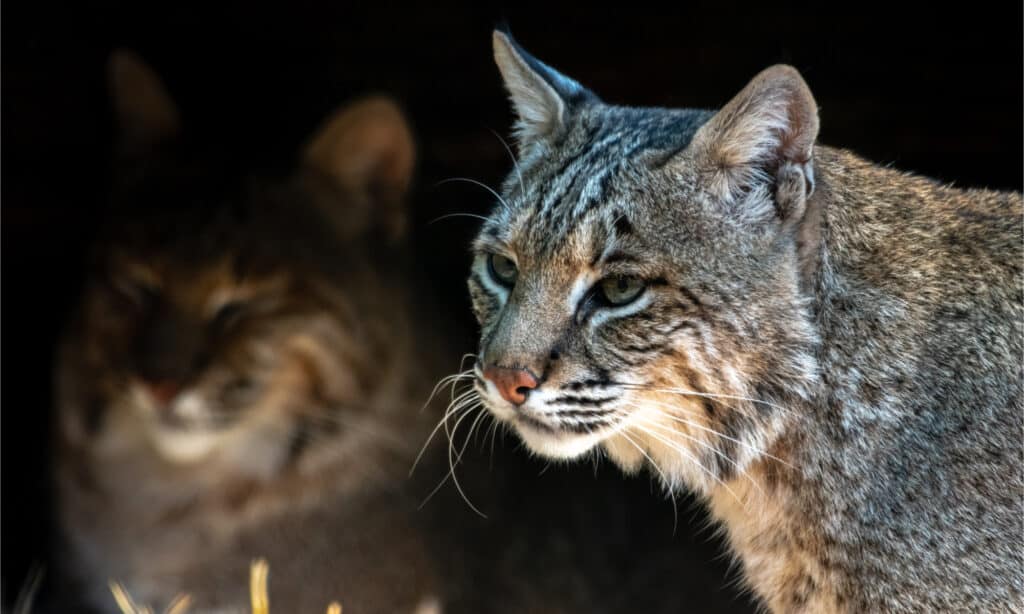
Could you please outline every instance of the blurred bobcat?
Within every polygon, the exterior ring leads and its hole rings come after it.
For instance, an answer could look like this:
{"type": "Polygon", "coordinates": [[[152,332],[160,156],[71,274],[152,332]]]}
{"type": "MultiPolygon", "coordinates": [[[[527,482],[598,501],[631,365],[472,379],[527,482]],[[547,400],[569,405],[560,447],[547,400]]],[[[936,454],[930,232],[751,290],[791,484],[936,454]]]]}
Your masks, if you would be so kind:
{"type": "Polygon", "coordinates": [[[722,523],[750,584],[773,612],[1006,611],[1024,606],[1022,519],[1024,513],[1022,239],[1020,193],[952,189],[934,181],[876,166],[842,150],[817,145],[818,107],[797,71],[784,65],[766,69],[719,112],[614,106],[527,54],[502,32],[494,33],[494,54],[517,112],[520,160],[477,238],[469,285],[481,330],[476,389],[495,417],[513,426],[530,450],[547,458],[567,459],[602,452],[626,470],[649,467],[669,489],[693,489],[722,523]]]}
{"type": "Polygon", "coordinates": [[[121,157],[110,219],[97,243],[81,305],[61,347],[58,367],[57,480],[63,549],[62,595],[76,595],[100,611],[115,611],[107,581],[118,580],[140,602],[164,606],[178,593],[191,593],[195,610],[248,611],[247,577],[250,559],[266,557],[270,564],[270,594],[279,611],[319,612],[333,599],[341,599],[347,612],[409,611],[432,600],[433,582],[423,544],[408,514],[416,504],[399,488],[432,419],[418,411],[436,378],[425,327],[412,327],[414,285],[406,268],[404,199],[415,156],[409,129],[393,102],[378,97],[350,104],[328,120],[305,148],[298,170],[281,180],[239,173],[181,137],[179,115],[156,76],[133,54],[119,51],[110,59],[110,82],[122,136],[121,157]]]}

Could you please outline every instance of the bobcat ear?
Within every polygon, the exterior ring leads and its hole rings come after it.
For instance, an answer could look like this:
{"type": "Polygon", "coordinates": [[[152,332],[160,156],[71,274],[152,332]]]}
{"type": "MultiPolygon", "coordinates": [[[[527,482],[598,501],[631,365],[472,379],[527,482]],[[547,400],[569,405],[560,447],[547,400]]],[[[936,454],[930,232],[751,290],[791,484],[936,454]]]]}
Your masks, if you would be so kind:
{"type": "MultiPolygon", "coordinates": [[[[787,220],[802,217],[807,197],[813,192],[813,149],[819,126],[817,107],[810,90],[796,69],[782,64],[763,70],[735,97],[703,126],[692,139],[699,162],[708,176],[712,191],[726,202],[737,203],[752,193],[763,191],[774,198],[754,199],[750,202],[775,202],[778,215],[787,220]]],[[[756,217],[758,212],[745,212],[756,217]]]]}
{"type": "Polygon", "coordinates": [[[589,101],[597,101],[597,97],[575,81],[561,74],[532,56],[520,47],[507,32],[496,29],[493,33],[493,48],[495,60],[503,79],[518,118],[515,128],[515,134],[521,148],[557,133],[575,107],[589,101]]]}
{"type": "MultiPolygon", "coordinates": [[[[339,109],[320,126],[304,149],[304,163],[353,201],[352,205],[362,210],[347,210],[344,215],[364,219],[367,226],[375,223],[383,228],[389,238],[399,238],[404,232],[407,217],[402,202],[411,182],[415,158],[415,148],[411,130],[403,114],[391,99],[377,96],[364,99],[339,109]]],[[[345,226],[350,229],[359,226],[356,219],[349,219],[345,226]]]]}
{"type": "Polygon", "coordinates": [[[158,76],[134,51],[120,49],[113,52],[108,61],[108,84],[119,129],[122,147],[132,153],[140,152],[167,141],[178,135],[180,131],[180,121],[178,111],[158,76]]]}

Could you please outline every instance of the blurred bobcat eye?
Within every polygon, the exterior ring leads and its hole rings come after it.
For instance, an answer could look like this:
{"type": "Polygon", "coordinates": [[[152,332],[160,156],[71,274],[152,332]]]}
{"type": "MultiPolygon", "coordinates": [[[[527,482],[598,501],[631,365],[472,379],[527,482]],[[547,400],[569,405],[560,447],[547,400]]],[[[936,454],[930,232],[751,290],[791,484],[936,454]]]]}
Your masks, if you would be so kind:
{"type": "Polygon", "coordinates": [[[255,381],[248,377],[238,377],[230,382],[229,387],[232,390],[236,392],[241,392],[250,391],[255,388],[255,381]]]}
{"type": "Polygon", "coordinates": [[[628,276],[615,276],[605,278],[600,282],[601,290],[606,300],[611,304],[617,306],[628,304],[637,298],[647,286],[640,278],[628,276]]]}
{"type": "Polygon", "coordinates": [[[243,400],[248,395],[254,394],[257,390],[257,384],[253,379],[244,376],[240,376],[226,383],[222,390],[222,394],[223,400],[227,402],[243,400]]]}
{"type": "Polygon", "coordinates": [[[110,286],[117,294],[121,299],[125,299],[138,307],[145,307],[150,305],[157,301],[159,297],[159,290],[154,286],[142,280],[128,276],[120,275],[114,275],[109,280],[110,286]]]}
{"type": "Polygon", "coordinates": [[[235,323],[242,314],[246,305],[241,301],[233,300],[225,303],[218,308],[211,321],[212,325],[219,329],[223,329],[235,323]]]}
{"type": "Polygon", "coordinates": [[[510,286],[514,285],[517,278],[518,272],[516,264],[510,259],[497,254],[490,254],[488,257],[488,266],[489,272],[494,279],[503,285],[510,286]]]}

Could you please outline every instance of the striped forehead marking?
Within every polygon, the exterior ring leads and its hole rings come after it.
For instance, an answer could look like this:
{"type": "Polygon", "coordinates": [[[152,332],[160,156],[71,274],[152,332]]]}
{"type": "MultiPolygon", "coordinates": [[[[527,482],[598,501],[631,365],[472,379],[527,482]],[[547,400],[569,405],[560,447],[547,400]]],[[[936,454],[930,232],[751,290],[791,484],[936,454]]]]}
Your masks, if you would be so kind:
{"type": "Polygon", "coordinates": [[[553,253],[579,225],[589,219],[589,214],[609,202],[613,181],[637,153],[647,150],[665,152],[664,158],[669,159],[687,147],[696,131],[713,113],[705,111],[668,111],[661,109],[630,109],[607,107],[600,117],[579,123],[551,147],[556,151],[568,152],[563,155],[530,155],[531,166],[542,167],[525,176],[525,189],[516,182],[511,182],[513,192],[506,194],[514,209],[495,208],[484,229],[484,234],[499,240],[516,241],[536,253],[553,253]],[[545,168],[545,158],[550,159],[545,168]]]}

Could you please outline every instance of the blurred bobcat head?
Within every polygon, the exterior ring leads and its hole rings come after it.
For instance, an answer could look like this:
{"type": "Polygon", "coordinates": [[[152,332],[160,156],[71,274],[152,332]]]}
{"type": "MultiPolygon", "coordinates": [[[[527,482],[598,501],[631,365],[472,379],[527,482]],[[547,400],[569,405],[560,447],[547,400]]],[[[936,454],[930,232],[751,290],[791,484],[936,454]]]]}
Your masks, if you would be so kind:
{"type": "Polygon", "coordinates": [[[214,459],[249,474],[272,471],[322,435],[356,440],[387,416],[388,381],[402,366],[404,335],[401,240],[406,230],[403,199],[411,177],[414,153],[410,130],[394,103],[382,98],[363,99],[340,110],[325,122],[304,148],[298,168],[286,177],[257,176],[214,158],[181,137],[179,114],[157,77],[135,55],[119,51],[110,62],[110,84],[121,135],[121,155],[109,218],[93,251],[90,272],[78,316],[65,342],[58,373],[62,432],[70,442],[117,446],[139,438],[172,464],[214,459]]]}

